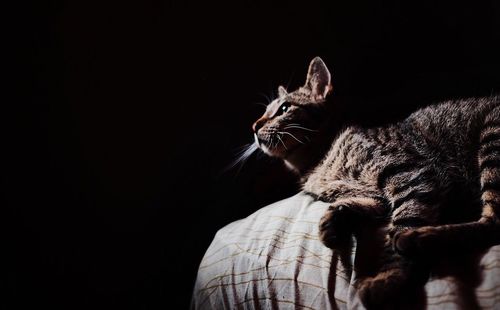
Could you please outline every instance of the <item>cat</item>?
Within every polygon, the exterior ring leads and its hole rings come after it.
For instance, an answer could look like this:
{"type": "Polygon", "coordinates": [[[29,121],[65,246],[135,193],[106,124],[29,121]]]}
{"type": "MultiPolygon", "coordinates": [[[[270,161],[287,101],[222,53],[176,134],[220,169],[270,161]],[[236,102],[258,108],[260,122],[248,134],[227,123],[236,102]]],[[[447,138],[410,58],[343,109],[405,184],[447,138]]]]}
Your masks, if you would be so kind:
{"type": "Polygon", "coordinates": [[[289,93],[282,85],[278,89],[278,97],[268,105],[265,112],[252,126],[256,146],[270,156],[280,158],[289,168],[302,175],[302,190],[318,199],[331,204],[319,224],[320,239],[329,248],[342,249],[351,237],[363,230],[361,223],[382,223],[384,240],[377,273],[365,277],[357,283],[359,295],[366,308],[379,308],[401,290],[415,284],[422,285],[426,280],[418,269],[418,256],[435,249],[459,247],[465,244],[484,249],[500,243],[500,97],[477,98],[444,102],[420,109],[401,122],[381,127],[365,128],[358,126],[348,126],[342,129],[342,115],[337,115],[332,97],[331,73],[321,58],[317,57],[310,62],[305,85],[289,93]],[[459,211],[455,206],[458,200],[465,202],[473,216],[468,217],[466,222],[457,223],[447,219],[444,215],[459,211]]]}

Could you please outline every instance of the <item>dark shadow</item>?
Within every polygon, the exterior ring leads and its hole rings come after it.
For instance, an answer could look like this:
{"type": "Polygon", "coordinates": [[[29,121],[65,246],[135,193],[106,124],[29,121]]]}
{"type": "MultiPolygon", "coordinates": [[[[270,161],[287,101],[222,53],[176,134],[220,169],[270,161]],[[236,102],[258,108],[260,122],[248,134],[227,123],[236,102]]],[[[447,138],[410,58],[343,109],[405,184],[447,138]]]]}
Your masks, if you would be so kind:
{"type": "Polygon", "coordinates": [[[432,258],[432,263],[430,267],[432,278],[451,278],[456,286],[456,300],[461,309],[481,309],[476,294],[476,288],[482,283],[482,277],[480,265],[481,258],[485,255],[485,251],[475,251],[467,248],[458,250],[450,250],[445,253],[436,253],[437,255],[432,258]]]}
{"type": "MultiPolygon", "coordinates": [[[[378,274],[381,267],[380,263],[383,259],[381,254],[388,250],[385,248],[386,232],[385,228],[387,224],[380,224],[364,225],[363,230],[357,233],[356,255],[354,263],[354,268],[356,275],[356,282],[359,283],[366,278],[373,277],[378,274]]],[[[382,305],[378,305],[375,309],[394,310],[399,309],[422,310],[426,309],[426,302],[427,298],[424,286],[428,278],[429,273],[427,266],[419,264],[417,268],[412,268],[416,276],[406,283],[402,283],[397,293],[392,293],[387,290],[387,301],[382,305]]]]}
{"type": "MultiPolygon", "coordinates": [[[[472,229],[466,233],[450,234],[448,238],[444,239],[429,248],[426,253],[420,253],[420,260],[426,262],[429,266],[432,278],[450,278],[456,286],[456,300],[461,309],[480,309],[475,290],[482,283],[482,277],[480,263],[488,248],[484,248],[484,244],[479,244],[476,240],[484,240],[486,244],[490,243],[480,231],[472,229]]],[[[479,202],[471,197],[475,197],[470,186],[463,186],[454,191],[449,201],[443,206],[441,216],[441,223],[448,224],[473,223],[479,219],[481,212],[481,206],[479,202]]]]}

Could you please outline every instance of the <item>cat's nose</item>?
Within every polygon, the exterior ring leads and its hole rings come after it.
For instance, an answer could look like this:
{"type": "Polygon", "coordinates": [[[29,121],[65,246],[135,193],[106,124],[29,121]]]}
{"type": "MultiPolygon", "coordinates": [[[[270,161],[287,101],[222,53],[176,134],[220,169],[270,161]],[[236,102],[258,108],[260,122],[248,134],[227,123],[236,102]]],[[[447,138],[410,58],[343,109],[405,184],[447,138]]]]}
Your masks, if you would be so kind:
{"type": "Polygon", "coordinates": [[[262,127],[266,120],[262,118],[258,119],[252,126],[253,132],[256,133],[257,133],[260,128],[262,127]]]}
{"type": "Polygon", "coordinates": [[[256,121],[254,124],[253,122],[252,128],[254,133],[257,133],[258,129],[260,129],[261,125],[259,125],[256,121]]]}

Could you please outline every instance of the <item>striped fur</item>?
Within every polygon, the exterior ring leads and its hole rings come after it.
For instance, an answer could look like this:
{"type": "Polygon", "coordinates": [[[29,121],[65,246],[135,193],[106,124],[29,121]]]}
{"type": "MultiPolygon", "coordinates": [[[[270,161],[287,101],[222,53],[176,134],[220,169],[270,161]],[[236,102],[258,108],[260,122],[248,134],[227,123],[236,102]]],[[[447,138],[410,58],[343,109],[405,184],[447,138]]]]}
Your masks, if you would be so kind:
{"type": "MultiPolygon", "coordinates": [[[[378,274],[368,276],[359,282],[360,296],[367,307],[378,308],[404,288],[423,284],[422,272],[415,272],[419,267],[417,258],[439,249],[467,247],[482,249],[500,243],[500,97],[483,98],[450,101],[431,106],[415,112],[402,122],[378,128],[364,128],[352,126],[334,134],[336,138],[320,140],[332,146],[323,154],[317,145],[312,145],[307,152],[289,151],[285,143],[283,148],[268,154],[282,158],[304,175],[303,190],[320,200],[332,203],[331,207],[320,223],[320,236],[326,246],[333,248],[341,247],[352,234],[358,234],[360,226],[355,223],[371,219],[385,227],[386,240],[381,252],[378,274]],[[458,212],[467,214],[461,221],[447,215],[458,212]],[[315,149],[320,154],[319,161],[308,161],[315,149]]],[[[307,98],[310,93],[322,94],[321,86],[331,89],[330,85],[315,85],[307,81],[305,86],[295,92],[283,94],[287,97],[278,100],[291,102],[294,107],[292,112],[274,117],[269,114],[265,122],[259,125],[259,129],[264,131],[268,128],[285,128],[290,122],[310,127],[312,122],[304,108],[324,109],[330,104],[326,98],[307,98]],[[307,87],[320,87],[313,92],[307,87]]],[[[318,66],[316,58],[310,68],[308,76],[316,74],[310,69],[327,70],[325,66],[318,66]]],[[[307,149],[308,145],[300,145],[301,150],[307,149]]],[[[319,72],[319,76],[327,74],[319,72]]]]}

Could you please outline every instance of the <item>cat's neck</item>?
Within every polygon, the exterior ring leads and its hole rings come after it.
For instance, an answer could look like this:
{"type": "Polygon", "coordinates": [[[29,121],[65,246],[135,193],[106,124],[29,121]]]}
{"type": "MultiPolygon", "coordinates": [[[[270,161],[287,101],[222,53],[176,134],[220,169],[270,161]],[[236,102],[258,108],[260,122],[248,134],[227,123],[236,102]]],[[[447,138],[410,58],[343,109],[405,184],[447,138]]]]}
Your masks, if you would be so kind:
{"type": "Polygon", "coordinates": [[[318,165],[321,160],[325,155],[332,143],[332,138],[326,136],[318,137],[312,141],[305,146],[299,148],[292,154],[286,158],[284,160],[285,165],[290,169],[302,176],[307,174],[313,168],[318,165]]]}

